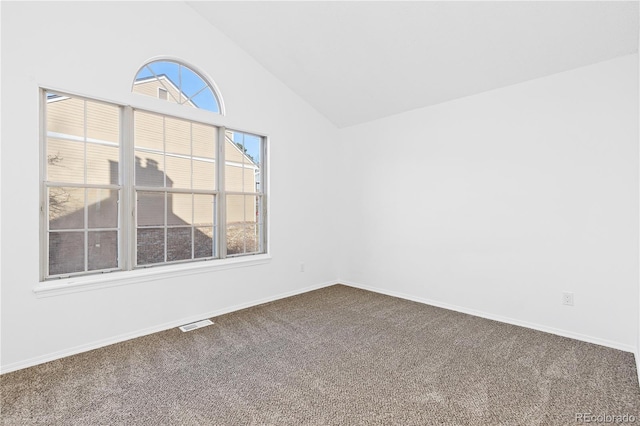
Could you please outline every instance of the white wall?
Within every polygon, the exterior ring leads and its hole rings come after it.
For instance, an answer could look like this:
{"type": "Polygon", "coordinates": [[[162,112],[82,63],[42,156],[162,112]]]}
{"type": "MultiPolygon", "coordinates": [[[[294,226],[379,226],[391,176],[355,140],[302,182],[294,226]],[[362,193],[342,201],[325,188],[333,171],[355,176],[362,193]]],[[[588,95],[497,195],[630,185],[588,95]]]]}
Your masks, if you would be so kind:
{"type": "Polygon", "coordinates": [[[332,160],[336,131],[334,127],[184,4],[176,2],[38,3],[2,3],[2,10],[2,258],[2,372],[150,330],[179,321],[331,282],[338,276],[330,254],[334,244],[331,210],[327,208],[327,199],[335,185],[334,174],[326,174],[327,166],[332,160]],[[268,134],[271,139],[271,260],[268,264],[146,282],[37,299],[32,289],[38,282],[38,199],[39,189],[38,154],[38,89],[40,85],[125,103],[146,101],[130,94],[131,83],[139,66],[155,55],[171,55],[192,63],[212,76],[224,96],[228,116],[221,118],[221,124],[268,134]],[[299,261],[306,262],[306,272],[299,273],[299,261]]]}
{"type": "Polygon", "coordinates": [[[638,340],[638,189],[638,58],[636,54],[431,107],[417,110],[343,130],[340,137],[358,171],[347,170],[341,210],[354,212],[345,222],[340,280],[411,298],[635,351],[638,340]],[[568,307],[561,304],[562,291],[575,292],[575,307],[568,307]]]}

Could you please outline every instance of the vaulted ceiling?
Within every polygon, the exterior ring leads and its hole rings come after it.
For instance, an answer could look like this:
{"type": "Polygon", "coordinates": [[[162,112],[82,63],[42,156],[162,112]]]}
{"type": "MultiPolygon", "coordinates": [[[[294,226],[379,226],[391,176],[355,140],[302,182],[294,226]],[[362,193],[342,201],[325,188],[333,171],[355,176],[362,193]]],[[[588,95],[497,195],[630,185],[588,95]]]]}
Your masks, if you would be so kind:
{"type": "Polygon", "coordinates": [[[248,53],[258,62],[337,126],[344,127],[526,81],[638,51],[638,2],[536,2],[399,2],[203,2],[197,1],[187,3],[248,53]]]}

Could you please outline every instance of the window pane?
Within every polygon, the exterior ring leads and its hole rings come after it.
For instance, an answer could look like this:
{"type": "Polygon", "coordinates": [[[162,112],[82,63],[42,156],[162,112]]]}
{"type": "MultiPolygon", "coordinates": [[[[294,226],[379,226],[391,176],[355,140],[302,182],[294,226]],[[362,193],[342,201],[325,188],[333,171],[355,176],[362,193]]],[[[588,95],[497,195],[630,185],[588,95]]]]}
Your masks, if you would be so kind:
{"type": "Polygon", "coordinates": [[[47,143],[47,180],[51,182],[78,183],[84,183],[84,143],[75,141],[66,141],[48,138],[47,143]]]}
{"type": "Polygon", "coordinates": [[[119,107],[95,102],[87,101],[86,107],[87,109],[87,138],[96,139],[102,141],[107,141],[117,143],[119,140],[119,128],[120,124],[119,107]]]}
{"type": "Polygon", "coordinates": [[[176,193],[168,193],[167,196],[168,209],[167,214],[167,225],[190,225],[192,222],[192,194],[176,193]]]}
{"type": "Polygon", "coordinates": [[[214,256],[214,248],[213,227],[198,227],[194,229],[194,258],[201,258],[210,257],[214,256]]]}
{"type": "Polygon", "coordinates": [[[203,161],[193,160],[193,189],[206,190],[212,190],[216,189],[215,184],[215,175],[216,171],[214,162],[207,162],[203,161]]]}
{"type": "Polygon", "coordinates": [[[248,252],[264,252],[264,242],[263,244],[264,230],[263,205],[263,196],[254,196],[252,202],[252,207],[254,214],[253,222],[247,226],[247,233],[246,233],[248,252]]]}
{"type": "Polygon", "coordinates": [[[244,172],[243,184],[244,182],[243,192],[257,192],[257,178],[256,180],[258,170],[257,167],[249,164],[245,164],[244,172]]]}
{"type": "Polygon", "coordinates": [[[262,138],[254,135],[244,134],[243,144],[246,151],[246,155],[249,162],[246,166],[244,182],[244,192],[260,192],[261,190],[259,186],[260,176],[262,145],[262,138]]]}
{"type": "Polygon", "coordinates": [[[197,108],[203,109],[217,113],[219,113],[218,103],[211,89],[207,88],[192,98],[192,102],[196,105],[197,108]]]}
{"type": "Polygon", "coordinates": [[[212,159],[216,158],[217,146],[217,133],[218,129],[215,127],[197,123],[192,123],[192,134],[193,156],[212,159]]]}
{"type": "Polygon", "coordinates": [[[263,252],[262,241],[262,235],[263,229],[261,204],[262,200],[262,196],[246,195],[229,195],[227,198],[227,222],[226,226],[227,238],[227,252],[229,255],[258,252],[263,252]]]}
{"type": "Polygon", "coordinates": [[[87,153],[87,183],[91,184],[110,185],[119,185],[119,151],[118,147],[88,143],[86,147],[87,153]]]}
{"type": "Polygon", "coordinates": [[[243,224],[245,215],[244,206],[244,195],[228,195],[226,199],[226,220],[228,224],[232,223],[236,223],[243,224]]]}
{"type": "Polygon", "coordinates": [[[227,254],[237,254],[245,252],[245,196],[241,195],[230,195],[226,197],[226,218],[227,222],[226,226],[227,238],[227,254]]]}
{"type": "Polygon", "coordinates": [[[225,188],[227,191],[242,192],[243,190],[243,169],[242,164],[234,163],[230,163],[228,160],[225,166],[225,188]]]}
{"type": "Polygon", "coordinates": [[[165,192],[137,192],[137,222],[138,226],[163,226],[165,223],[165,192]]]}
{"type": "Polygon", "coordinates": [[[199,225],[211,225],[215,224],[215,215],[214,195],[208,195],[194,194],[194,224],[199,225]]]}
{"type": "Polygon", "coordinates": [[[117,231],[100,231],[96,232],[88,232],[88,270],[96,270],[113,268],[117,268],[118,264],[118,244],[117,231]]]}
{"type": "Polygon", "coordinates": [[[254,135],[248,134],[243,134],[243,140],[242,140],[246,155],[253,165],[260,166],[261,162],[261,154],[262,138],[254,135]]]}
{"type": "Polygon", "coordinates": [[[260,239],[259,237],[260,227],[257,223],[253,223],[248,225],[245,229],[245,236],[246,252],[251,253],[260,252],[260,239]]]}
{"type": "Polygon", "coordinates": [[[227,242],[227,254],[230,255],[236,254],[240,254],[245,252],[245,248],[244,227],[242,223],[228,223],[226,228],[227,236],[226,234],[227,242]]]}
{"type": "Polygon", "coordinates": [[[136,151],[135,166],[136,185],[140,186],[155,187],[162,187],[165,185],[164,178],[164,159],[163,155],[155,154],[144,152],[136,151]]]}
{"type": "Polygon", "coordinates": [[[149,228],[147,229],[137,229],[137,264],[141,265],[165,262],[164,261],[164,228],[149,228]]]}
{"type": "Polygon", "coordinates": [[[187,158],[180,158],[169,155],[165,156],[166,166],[166,174],[167,178],[166,187],[173,188],[191,189],[191,160],[187,158]]]}
{"type": "Polygon", "coordinates": [[[180,75],[181,91],[185,94],[187,98],[190,98],[202,89],[208,86],[198,75],[188,68],[184,66],[180,66],[180,75]]]}
{"type": "Polygon", "coordinates": [[[47,94],[47,105],[46,109],[47,127],[47,131],[83,139],[85,135],[84,128],[84,115],[85,113],[83,100],[62,96],[47,94]]]}
{"type": "Polygon", "coordinates": [[[87,189],[88,219],[88,228],[118,228],[118,199],[119,191],[117,190],[91,188],[87,189]]]}
{"type": "Polygon", "coordinates": [[[248,253],[261,251],[260,243],[261,239],[260,235],[261,231],[261,214],[260,203],[261,197],[251,196],[245,196],[245,215],[246,220],[245,233],[245,248],[248,253]]]}
{"type": "Polygon", "coordinates": [[[225,157],[226,161],[241,164],[245,161],[244,148],[241,140],[235,140],[238,139],[234,132],[227,131],[225,138],[225,157]]]}
{"type": "Polygon", "coordinates": [[[162,116],[139,111],[134,111],[134,143],[136,148],[146,148],[156,150],[160,152],[164,150],[164,120],[162,116]]]}
{"type": "Polygon", "coordinates": [[[191,241],[192,228],[167,228],[167,261],[172,261],[190,259],[192,258],[192,246],[191,241]]]}
{"type": "Polygon", "coordinates": [[[158,77],[166,77],[179,89],[180,85],[179,64],[174,62],[166,61],[156,61],[147,65],[150,70],[158,77]]]}
{"type": "Polygon", "coordinates": [[[85,190],[82,188],[58,187],[53,187],[48,189],[49,219],[49,229],[84,229],[84,204],[85,190]]]}
{"type": "Polygon", "coordinates": [[[225,152],[226,156],[225,172],[226,186],[226,191],[243,192],[258,192],[261,190],[259,186],[262,150],[262,138],[254,135],[231,131],[226,132],[225,152]]]}
{"type": "Polygon", "coordinates": [[[134,92],[166,100],[172,103],[177,103],[179,98],[179,93],[177,85],[173,83],[178,81],[177,64],[170,70],[164,70],[160,71],[157,67],[149,66],[145,66],[138,74],[132,90],[134,92]],[[153,76],[156,71],[160,73],[153,76]],[[150,69],[155,68],[153,72],[150,69]]]}
{"type": "MultiPolygon", "coordinates": [[[[142,71],[137,76],[143,76],[136,80],[133,87],[132,92],[142,94],[153,97],[160,97],[159,90],[165,90],[152,75],[145,66],[142,71]],[[146,78],[151,75],[150,79],[146,78]],[[141,75],[146,74],[146,77],[141,75]]],[[[167,100],[173,99],[169,94],[167,100]]]]}
{"type": "Polygon", "coordinates": [[[190,122],[186,121],[167,117],[165,120],[165,146],[166,152],[187,155],[191,156],[191,127],[190,122]]]}
{"type": "Polygon", "coordinates": [[[258,203],[256,196],[250,195],[245,195],[244,198],[244,221],[247,223],[257,223],[258,203]]]}
{"type": "Polygon", "coordinates": [[[49,235],[49,275],[54,275],[84,271],[84,249],[85,245],[84,236],[84,232],[51,232],[49,235]]]}

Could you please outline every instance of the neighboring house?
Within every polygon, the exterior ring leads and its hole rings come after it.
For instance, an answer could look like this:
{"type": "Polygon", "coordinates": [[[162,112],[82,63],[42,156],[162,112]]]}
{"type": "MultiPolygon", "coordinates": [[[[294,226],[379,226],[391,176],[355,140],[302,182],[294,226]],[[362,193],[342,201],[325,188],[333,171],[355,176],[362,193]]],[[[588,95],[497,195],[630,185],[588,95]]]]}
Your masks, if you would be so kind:
{"type": "MultiPolygon", "coordinates": [[[[213,189],[216,183],[217,127],[173,118],[166,118],[142,111],[135,113],[135,181],[137,187],[164,188],[161,192],[137,191],[137,225],[150,227],[137,230],[137,264],[152,264],[164,261],[164,227],[168,228],[167,247],[167,260],[190,259],[193,237],[195,258],[212,256],[215,220],[213,204],[192,199],[191,194],[173,193],[172,189],[213,189]],[[165,222],[164,191],[167,199],[165,222]]],[[[119,146],[120,119],[118,109],[110,105],[93,102],[85,104],[77,99],[60,96],[52,96],[47,99],[47,181],[84,184],[86,164],[88,184],[119,185],[119,146]]],[[[85,189],[70,186],[50,188],[48,196],[50,207],[49,227],[53,230],[83,229],[85,219],[96,232],[89,232],[88,259],[92,269],[107,269],[117,264],[118,191],[100,188],[92,189],[85,189]]],[[[233,132],[225,134],[225,188],[232,192],[254,192],[259,184],[258,166],[233,140],[233,132]]],[[[246,233],[256,229],[256,198],[244,195],[228,195],[226,208],[227,250],[230,255],[241,250],[234,244],[237,232],[246,233]]],[[[85,237],[79,233],[57,233],[51,236],[50,265],[58,265],[61,271],[81,268],[70,268],[66,261],[77,262],[84,261],[82,253],[72,253],[68,250],[83,250],[84,243],[68,244],[73,240],[85,237]],[[65,246],[65,252],[56,249],[65,246]],[[63,242],[59,238],[72,240],[63,242]]],[[[170,102],[186,99],[165,75],[158,79],[141,79],[134,84],[134,92],[153,95],[170,102]]],[[[197,107],[193,102],[187,101],[184,105],[197,107]]],[[[58,273],[51,269],[50,275],[58,273]]]]}
{"type": "Polygon", "coordinates": [[[160,75],[141,78],[138,78],[134,83],[132,91],[138,93],[164,100],[173,103],[178,103],[197,108],[197,107],[186,95],[181,92],[168,76],[161,74],[160,75]]]}

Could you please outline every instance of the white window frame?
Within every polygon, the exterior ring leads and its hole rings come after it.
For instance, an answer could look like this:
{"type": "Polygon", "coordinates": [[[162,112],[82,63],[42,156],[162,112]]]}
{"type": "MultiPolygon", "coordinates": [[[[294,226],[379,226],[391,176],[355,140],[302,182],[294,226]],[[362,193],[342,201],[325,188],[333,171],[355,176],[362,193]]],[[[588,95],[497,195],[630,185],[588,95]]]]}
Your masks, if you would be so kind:
{"type": "Polygon", "coordinates": [[[158,109],[78,94],[69,91],[41,86],[40,91],[40,217],[40,281],[33,289],[39,298],[98,288],[141,282],[156,279],[210,272],[217,270],[263,264],[270,260],[269,191],[269,137],[264,133],[233,128],[229,128],[220,122],[218,113],[206,112],[212,119],[203,121],[200,113],[177,104],[163,103],[172,107],[158,109]],[[139,266],[135,266],[136,236],[134,162],[135,156],[133,132],[133,116],[135,110],[212,126],[218,128],[218,149],[216,163],[224,165],[225,135],[227,130],[258,136],[262,139],[261,150],[261,176],[262,218],[263,228],[261,234],[262,252],[228,256],[226,252],[225,191],[225,167],[216,167],[216,210],[217,233],[214,238],[218,245],[216,249],[218,258],[195,259],[139,266]],[[48,268],[48,203],[46,175],[47,159],[47,123],[46,116],[47,92],[89,101],[106,103],[120,108],[120,170],[121,200],[119,208],[119,220],[120,230],[118,248],[119,268],[104,271],[63,274],[51,277],[46,275],[48,268]]]}

